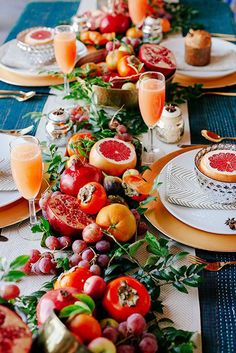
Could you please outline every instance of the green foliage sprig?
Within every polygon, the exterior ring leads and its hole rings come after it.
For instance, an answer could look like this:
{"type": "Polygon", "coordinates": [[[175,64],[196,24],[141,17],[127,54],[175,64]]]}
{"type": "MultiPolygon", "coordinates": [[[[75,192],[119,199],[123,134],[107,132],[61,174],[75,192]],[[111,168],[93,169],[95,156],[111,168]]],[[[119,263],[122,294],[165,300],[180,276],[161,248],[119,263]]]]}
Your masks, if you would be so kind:
{"type": "Polygon", "coordinates": [[[9,263],[8,262],[5,257],[0,257],[0,270],[1,274],[0,276],[0,280],[10,282],[15,282],[19,281],[24,277],[26,276],[25,272],[21,271],[19,268],[23,267],[25,265],[29,258],[29,256],[25,255],[21,255],[9,263]]]}

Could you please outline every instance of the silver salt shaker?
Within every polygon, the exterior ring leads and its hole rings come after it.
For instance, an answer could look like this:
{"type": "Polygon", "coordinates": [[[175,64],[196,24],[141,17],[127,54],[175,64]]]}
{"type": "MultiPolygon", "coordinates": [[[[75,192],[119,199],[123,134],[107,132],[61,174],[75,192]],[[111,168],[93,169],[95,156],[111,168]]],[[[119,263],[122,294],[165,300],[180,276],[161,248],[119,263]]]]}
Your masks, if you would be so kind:
{"type": "Polygon", "coordinates": [[[68,112],[63,108],[59,108],[59,109],[51,111],[47,116],[46,131],[47,139],[55,144],[59,147],[64,146],[67,144],[68,139],[72,136],[73,132],[73,124],[70,120],[70,116],[68,112]]]}
{"type": "Polygon", "coordinates": [[[161,118],[158,122],[156,126],[156,131],[158,139],[166,143],[173,144],[179,142],[182,137],[184,133],[184,121],[182,115],[182,113],[179,107],[174,105],[168,105],[164,107],[161,118]]]}
{"type": "Polygon", "coordinates": [[[153,16],[147,16],[144,21],[142,30],[143,32],[143,41],[144,43],[148,43],[159,44],[161,41],[163,37],[161,22],[159,18],[151,17],[153,16]]]}

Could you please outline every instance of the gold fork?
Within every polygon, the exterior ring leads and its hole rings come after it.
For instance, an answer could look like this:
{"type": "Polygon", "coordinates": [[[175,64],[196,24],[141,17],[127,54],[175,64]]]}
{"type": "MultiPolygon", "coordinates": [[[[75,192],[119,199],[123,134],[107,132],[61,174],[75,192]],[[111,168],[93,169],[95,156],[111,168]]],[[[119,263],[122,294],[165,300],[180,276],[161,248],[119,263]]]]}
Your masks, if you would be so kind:
{"type": "Polygon", "coordinates": [[[192,255],[188,255],[188,259],[191,263],[196,264],[203,264],[205,265],[204,269],[210,271],[217,271],[221,270],[224,266],[229,265],[236,265],[236,261],[229,261],[221,262],[223,261],[209,262],[205,261],[207,260],[202,259],[197,256],[192,255]]]}

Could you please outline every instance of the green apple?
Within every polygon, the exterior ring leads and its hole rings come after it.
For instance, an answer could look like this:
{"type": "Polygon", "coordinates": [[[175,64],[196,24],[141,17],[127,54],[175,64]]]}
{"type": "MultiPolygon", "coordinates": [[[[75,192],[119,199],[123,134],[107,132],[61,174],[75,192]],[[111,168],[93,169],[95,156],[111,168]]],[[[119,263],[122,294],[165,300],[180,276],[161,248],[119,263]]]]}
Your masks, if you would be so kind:
{"type": "Polygon", "coordinates": [[[93,353],[116,353],[116,348],[114,344],[111,341],[104,337],[98,337],[90,342],[88,346],[88,349],[93,353]]]}

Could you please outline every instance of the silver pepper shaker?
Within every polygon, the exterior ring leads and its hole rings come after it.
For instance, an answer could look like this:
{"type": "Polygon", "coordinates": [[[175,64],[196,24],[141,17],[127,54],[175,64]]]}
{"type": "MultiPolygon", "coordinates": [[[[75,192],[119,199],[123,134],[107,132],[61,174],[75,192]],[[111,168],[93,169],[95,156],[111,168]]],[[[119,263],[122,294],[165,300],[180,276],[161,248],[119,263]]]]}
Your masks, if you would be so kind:
{"type": "Polygon", "coordinates": [[[184,133],[184,123],[182,115],[182,113],[179,107],[174,105],[168,105],[164,107],[161,118],[158,122],[156,126],[156,131],[158,139],[166,143],[174,144],[175,143],[179,142],[182,137],[184,133]]]}
{"type": "Polygon", "coordinates": [[[68,112],[63,108],[59,108],[59,109],[51,111],[47,116],[46,131],[47,139],[55,144],[59,147],[64,146],[67,144],[68,139],[72,136],[73,132],[73,124],[70,120],[70,116],[68,112]]]}
{"type": "Polygon", "coordinates": [[[146,43],[150,43],[159,44],[161,41],[163,37],[162,28],[161,23],[159,18],[149,16],[147,17],[146,17],[144,21],[142,30],[143,32],[143,42],[146,43]]]}

